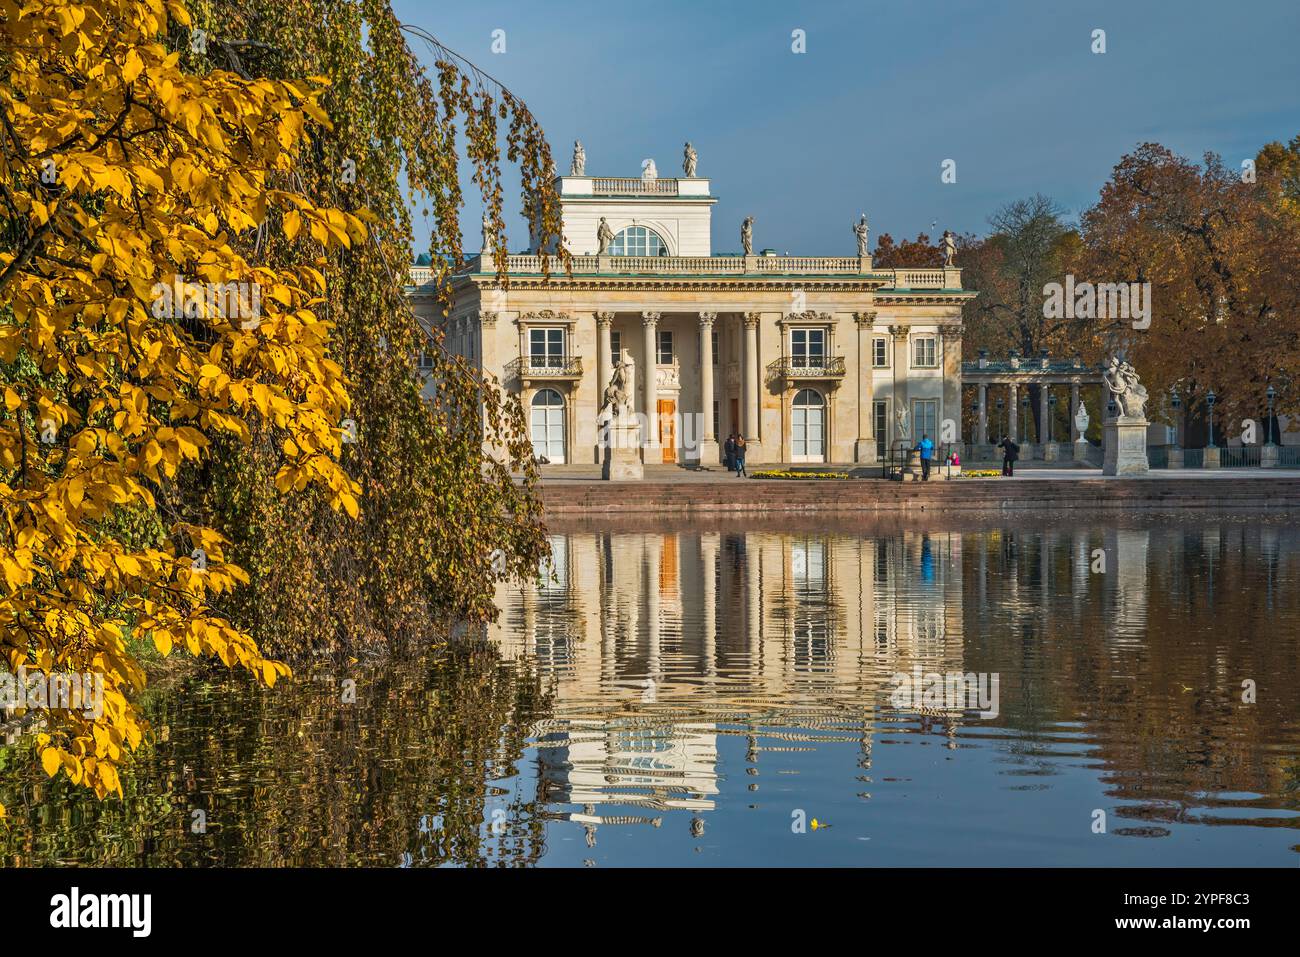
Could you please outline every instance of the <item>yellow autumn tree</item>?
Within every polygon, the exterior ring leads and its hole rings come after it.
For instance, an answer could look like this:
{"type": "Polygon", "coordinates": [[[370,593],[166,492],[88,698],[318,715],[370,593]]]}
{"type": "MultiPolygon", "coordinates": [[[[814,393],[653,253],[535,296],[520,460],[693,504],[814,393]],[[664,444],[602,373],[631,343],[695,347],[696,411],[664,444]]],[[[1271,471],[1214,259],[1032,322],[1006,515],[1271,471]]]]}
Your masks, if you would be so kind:
{"type": "Polygon", "coordinates": [[[325,249],[357,243],[367,234],[359,216],[314,204],[295,190],[294,164],[314,124],[328,124],[317,102],[323,83],[247,79],[218,69],[200,77],[182,71],[178,53],[165,45],[169,21],[189,25],[188,11],[174,0],[0,0],[0,425],[0,657],[13,673],[102,675],[103,707],[50,708],[36,743],[43,767],[105,795],[122,793],[117,769],[147,731],[132,701],[146,679],[134,649],[149,641],[165,656],[176,646],[250,671],[268,685],[289,672],[219,612],[221,598],[247,576],[222,558],[222,537],[213,529],[180,522],[171,507],[179,470],[202,466],[214,435],[276,434],[284,457],[274,482],[282,493],[317,485],[337,508],[355,516],[357,489],[337,463],[349,433],[349,395],[339,365],[330,358],[328,316],[316,314],[326,288],[318,259],[325,249]],[[303,250],[302,262],[270,268],[234,249],[257,249],[268,230],[281,230],[303,250]]]}

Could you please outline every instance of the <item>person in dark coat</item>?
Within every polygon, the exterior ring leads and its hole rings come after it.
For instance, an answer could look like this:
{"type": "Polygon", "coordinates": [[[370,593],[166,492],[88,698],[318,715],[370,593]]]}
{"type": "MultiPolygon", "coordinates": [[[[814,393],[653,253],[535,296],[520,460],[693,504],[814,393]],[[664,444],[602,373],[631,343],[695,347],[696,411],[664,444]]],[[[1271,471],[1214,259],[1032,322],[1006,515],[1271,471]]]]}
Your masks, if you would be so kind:
{"type": "Polygon", "coordinates": [[[734,432],[729,434],[724,446],[724,465],[728,471],[734,470],[734,463],[736,444],[736,436],[734,432]]]}
{"type": "Polygon", "coordinates": [[[1018,459],[1019,447],[1010,437],[1004,437],[1002,441],[999,445],[1003,450],[1004,453],[1002,474],[1009,477],[1014,475],[1014,463],[1018,459]]]}
{"type": "Polygon", "coordinates": [[[745,467],[745,460],[747,445],[746,441],[742,435],[737,435],[735,443],[734,458],[735,473],[737,477],[748,476],[745,467]]]}

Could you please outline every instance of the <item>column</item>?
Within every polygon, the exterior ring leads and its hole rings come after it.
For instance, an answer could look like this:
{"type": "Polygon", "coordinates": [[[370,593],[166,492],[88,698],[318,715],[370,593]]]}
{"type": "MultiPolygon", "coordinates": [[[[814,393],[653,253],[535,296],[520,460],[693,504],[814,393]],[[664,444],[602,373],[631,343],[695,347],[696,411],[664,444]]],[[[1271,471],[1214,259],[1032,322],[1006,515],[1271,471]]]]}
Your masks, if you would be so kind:
{"type": "Polygon", "coordinates": [[[1018,429],[1018,388],[1016,382],[1009,382],[1008,387],[1008,417],[1007,434],[1013,442],[1019,442],[1018,429]]]}
{"type": "Polygon", "coordinates": [[[1076,442],[1080,436],[1075,421],[1080,401],[1080,391],[1078,381],[1071,382],[1070,401],[1070,406],[1068,413],[1071,442],[1076,442]]]}
{"type": "Polygon", "coordinates": [[[613,363],[619,357],[613,357],[611,353],[611,329],[615,313],[611,312],[594,312],[598,333],[597,341],[598,363],[597,402],[602,401],[605,389],[609,386],[613,373],[613,363]]]}
{"type": "Polygon", "coordinates": [[[962,419],[961,396],[962,370],[961,366],[962,340],[963,327],[958,323],[949,323],[941,326],[942,360],[943,383],[942,388],[942,410],[939,436],[935,437],[937,442],[944,440],[944,426],[942,420],[951,420],[951,440],[959,449],[962,439],[961,423],[962,419]]]}
{"type": "MultiPolygon", "coordinates": [[[[889,327],[893,342],[892,370],[893,378],[893,406],[892,411],[895,423],[897,423],[900,409],[907,412],[909,433],[906,437],[910,444],[914,444],[912,433],[913,429],[907,395],[908,355],[908,327],[903,325],[894,325],[889,327]]],[[[904,438],[896,432],[895,439],[904,438]]]]}
{"type": "Polygon", "coordinates": [[[989,445],[988,430],[987,397],[987,385],[982,382],[978,384],[978,403],[976,445],[985,446],[989,445]]]}
{"type": "Polygon", "coordinates": [[[717,314],[713,312],[699,312],[700,349],[700,382],[702,413],[702,434],[699,440],[699,461],[702,466],[708,467],[720,463],[720,452],[717,440],[713,406],[714,396],[713,357],[713,329],[717,314]]]}
{"type": "Polygon", "coordinates": [[[657,325],[661,313],[655,312],[642,312],[643,331],[644,335],[643,346],[644,364],[639,373],[642,377],[643,401],[646,419],[645,433],[643,437],[643,463],[647,464],[659,461],[650,452],[658,447],[657,392],[657,343],[656,339],[657,325]]]}
{"type": "Polygon", "coordinates": [[[855,461],[860,464],[874,464],[877,460],[876,439],[874,435],[874,368],[872,364],[872,332],[876,311],[856,312],[858,377],[857,412],[857,436],[855,444],[855,461]]]}
{"type": "Polygon", "coordinates": [[[759,408],[760,402],[758,368],[759,359],[757,333],[760,316],[756,311],[743,314],[744,332],[742,361],[743,369],[743,418],[744,422],[743,433],[747,443],[755,444],[759,443],[759,408]]]}

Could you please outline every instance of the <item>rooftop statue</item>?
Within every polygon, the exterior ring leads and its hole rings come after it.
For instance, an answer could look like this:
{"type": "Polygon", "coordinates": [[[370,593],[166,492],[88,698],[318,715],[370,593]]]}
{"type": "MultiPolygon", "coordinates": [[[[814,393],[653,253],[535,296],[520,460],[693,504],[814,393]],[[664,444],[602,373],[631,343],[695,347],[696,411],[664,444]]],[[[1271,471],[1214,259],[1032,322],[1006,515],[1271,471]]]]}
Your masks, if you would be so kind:
{"type": "Polygon", "coordinates": [[[956,250],[955,238],[953,233],[949,230],[945,230],[941,242],[941,249],[944,259],[944,268],[953,267],[956,250]]]}
{"type": "Polygon", "coordinates": [[[575,140],[570,175],[575,176],[585,176],[586,153],[580,141],[575,140]]]}
{"type": "Polygon", "coordinates": [[[689,141],[687,141],[684,148],[683,169],[684,175],[689,178],[695,178],[698,158],[697,152],[689,141]]]}
{"type": "Polygon", "coordinates": [[[753,225],[755,221],[754,216],[749,216],[743,221],[741,229],[741,240],[745,256],[753,256],[753,225]]]}
{"type": "Polygon", "coordinates": [[[858,258],[865,258],[869,255],[868,248],[869,244],[868,239],[869,230],[867,217],[862,213],[860,221],[852,228],[857,238],[858,258]]]}
{"type": "Polygon", "coordinates": [[[614,234],[609,226],[605,217],[601,217],[598,226],[597,235],[598,251],[598,255],[607,255],[610,245],[614,238],[614,234]]]}

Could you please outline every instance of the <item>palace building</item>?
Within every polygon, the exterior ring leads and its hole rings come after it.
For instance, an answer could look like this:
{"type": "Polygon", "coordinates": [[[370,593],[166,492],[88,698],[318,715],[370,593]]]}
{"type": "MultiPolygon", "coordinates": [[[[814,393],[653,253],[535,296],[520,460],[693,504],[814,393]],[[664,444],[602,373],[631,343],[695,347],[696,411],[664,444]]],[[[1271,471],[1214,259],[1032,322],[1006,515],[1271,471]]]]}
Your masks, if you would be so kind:
{"type": "Polygon", "coordinates": [[[536,455],[552,463],[599,463],[602,455],[598,414],[615,365],[624,354],[636,365],[634,411],[650,423],[641,454],[645,462],[718,464],[722,440],[733,431],[747,437],[749,463],[798,462],[873,463],[895,442],[939,437],[946,419],[955,433],[961,420],[961,307],[976,293],[962,289],[960,268],[875,268],[867,253],[866,224],[845,229],[846,245],[862,254],[842,257],[779,257],[771,249],[754,253],[748,224],[741,253],[715,253],[711,247],[713,196],[710,180],[698,176],[617,178],[575,175],[585,169],[585,154],[571,175],[558,177],[563,240],[573,255],[571,275],[556,271],[544,278],[536,251],[507,257],[508,289],[500,288],[490,249],[475,257],[452,280],[453,305],[448,316],[438,315],[428,268],[413,267],[410,293],[417,316],[444,331],[446,345],[521,397],[536,455]]]}

